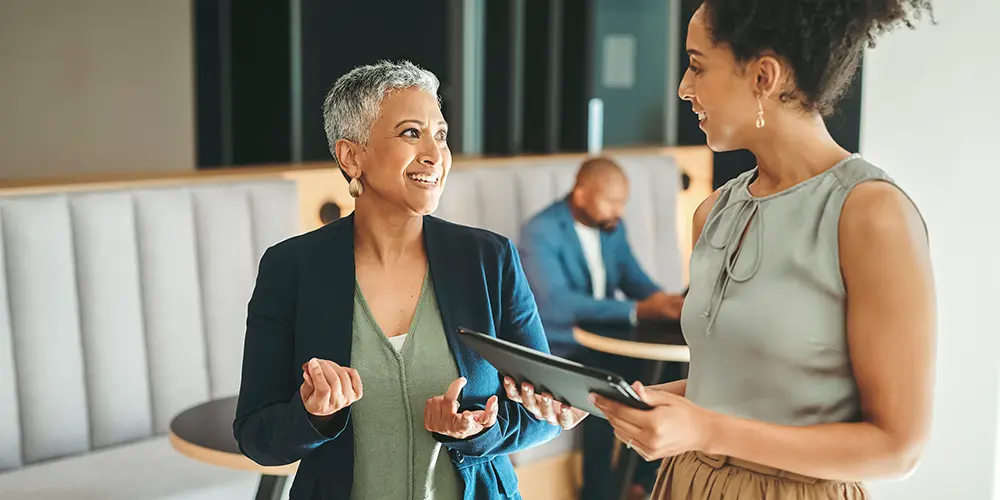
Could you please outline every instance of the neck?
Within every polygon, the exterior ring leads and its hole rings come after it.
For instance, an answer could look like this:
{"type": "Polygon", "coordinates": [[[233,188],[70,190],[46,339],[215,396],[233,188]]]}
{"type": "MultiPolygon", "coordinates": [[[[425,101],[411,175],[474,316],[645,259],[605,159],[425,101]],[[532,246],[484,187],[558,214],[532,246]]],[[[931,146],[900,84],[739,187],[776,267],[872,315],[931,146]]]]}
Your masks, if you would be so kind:
{"type": "Polygon", "coordinates": [[[758,167],[758,177],[754,182],[763,195],[785,189],[825,171],[850,154],[833,139],[820,114],[788,113],[775,113],[772,117],[768,118],[762,135],[749,149],[755,155],[758,167]]]}
{"type": "Polygon", "coordinates": [[[373,199],[374,193],[361,196],[356,203],[354,218],[354,243],[356,259],[363,259],[384,266],[396,264],[415,255],[424,253],[423,238],[423,216],[404,213],[387,203],[380,203],[373,199]]]}

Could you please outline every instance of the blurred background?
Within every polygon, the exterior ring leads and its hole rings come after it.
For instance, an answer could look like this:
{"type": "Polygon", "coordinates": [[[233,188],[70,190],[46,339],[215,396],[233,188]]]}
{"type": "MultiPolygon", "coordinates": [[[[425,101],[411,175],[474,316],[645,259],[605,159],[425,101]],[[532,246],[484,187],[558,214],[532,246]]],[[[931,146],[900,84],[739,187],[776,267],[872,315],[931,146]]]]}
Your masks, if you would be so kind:
{"type": "MultiPolygon", "coordinates": [[[[350,213],[354,205],[330,156],[322,126],[322,100],[336,78],[359,64],[406,58],[438,74],[456,167],[438,216],[487,228],[514,238],[519,224],[566,191],[582,158],[599,152],[619,159],[637,185],[626,219],[636,230],[637,257],[659,282],[676,291],[686,286],[691,213],[710,191],[755,165],[747,151],[715,153],[707,149],[695,116],[675,91],[687,64],[683,39],[698,0],[270,0],[0,0],[0,498],[245,498],[281,488],[294,469],[259,469],[232,451],[230,400],[237,392],[246,306],[260,256],[269,245],[350,213]],[[203,440],[178,437],[193,430],[216,432],[203,440]]],[[[828,124],[838,142],[887,170],[920,205],[929,227],[938,286],[940,335],[934,431],[923,465],[906,480],[871,485],[878,499],[1000,499],[1000,349],[995,318],[1000,270],[996,257],[1000,181],[992,145],[1000,133],[997,90],[1000,4],[994,0],[935,3],[937,25],[891,35],[865,54],[863,69],[828,124]]],[[[579,483],[578,443],[568,439],[514,459],[525,499],[572,498],[579,483]]]]}
{"type": "MultiPolygon", "coordinates": [[[[704,145],[704,137],[688,104],[677,98],[676,85],[687,64],[683,43],[688,20],[698,0],[513,0],[496,1],[434,0],[429,2],[276,0],[265,2],[230,1],[3,0],[0,32],[3,84],[0,100],[0,171],[5,179],[115,171],[182,170],[331,160],[322,126],[321,101],[337,77],[357,65],[383,59],[408,59],[438,74],[445,114],[451,124],[450,145],[455,154],[494,156],[586,151],[589,102],[594,97],[603,101],[603,146],[704,145]]],[[[857,83],[830,122],[836,138],[849,150],[858,151],[861,91],[857,83]]],[[[753,164],[743,153],[716,154],[714,179],[717,186],[753,164]]]]}

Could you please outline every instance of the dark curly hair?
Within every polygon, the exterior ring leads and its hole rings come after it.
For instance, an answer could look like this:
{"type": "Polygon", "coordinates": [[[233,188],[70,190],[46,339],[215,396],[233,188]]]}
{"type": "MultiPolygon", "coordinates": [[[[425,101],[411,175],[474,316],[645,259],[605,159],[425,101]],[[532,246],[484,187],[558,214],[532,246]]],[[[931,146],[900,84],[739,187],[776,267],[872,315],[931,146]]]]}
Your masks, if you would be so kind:
{"type": "Polygon", "coordinates": [[[783,102],[795,101],[807,111],[817,111],[825,116],[831,114],[854,78],[865,46],[874,47],[876,37],[900,25],[912,28],[925,12],[933,19],[933,10],[930,0],[704,0],[705,18],[710,38],[716,44],[724,43],[731,48],[737,61],[745,63],[769,51],[790,64],[796,89],[782,92],[780,97],[783,102]]]}

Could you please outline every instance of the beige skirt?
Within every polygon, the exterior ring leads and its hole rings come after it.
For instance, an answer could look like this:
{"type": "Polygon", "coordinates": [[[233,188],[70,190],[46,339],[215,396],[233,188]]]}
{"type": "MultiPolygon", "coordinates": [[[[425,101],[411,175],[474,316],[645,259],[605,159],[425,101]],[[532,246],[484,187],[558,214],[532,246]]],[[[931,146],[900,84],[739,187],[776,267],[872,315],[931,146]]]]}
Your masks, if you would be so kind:
{"type": "Polygon", "coordinates": [[[650,500],[867,500],[869,495],[861,483],[821,480],[745,461],[722,456],[707,455],[700,452],[690,452],[663,460],[650,500]]]}

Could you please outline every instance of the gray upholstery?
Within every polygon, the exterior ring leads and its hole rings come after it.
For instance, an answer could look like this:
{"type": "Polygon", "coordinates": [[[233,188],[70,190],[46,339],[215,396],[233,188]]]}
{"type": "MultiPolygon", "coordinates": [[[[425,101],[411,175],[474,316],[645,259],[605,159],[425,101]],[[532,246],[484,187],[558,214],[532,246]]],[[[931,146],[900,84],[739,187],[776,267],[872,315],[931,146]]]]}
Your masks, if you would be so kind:
{"type": "MultiPolygon", "coordinates": [[[[83,453],[162,437],[177,412],[211,398],[238,393],[246,309],[260,257],[267,247],[298,232],[296,186],[289,180],[264,181],[26,196],[0,196],[0,472],[65,457],[62,467],[84,467],[96,455],[83,453]]],[[[0,475],[0,497],[7,498],[3,485],[28,469],[0,475]]],[[[205,467],[168,449],[179,460],[205,467]]],[[[103,455],[110,464],[114,448],[103,455]]]]}
{"type": "MultiPolygon", "coordinates": [[[[568,159],[538,159],[516,165],[505,163],[499,167],[484,166],[478,169],[473,163],[451,172],[439,207],[435,215],[454,222],[485,228],[507,236],[517,243],[521,225],[544,207],[567,194],[571,189],[580,161],[568,159]]],[[[646,154],[612,156],[624,168],[630,180],[630,199],[624,219],[633,251],[649,275],[667,290],[679,291],[683,286],[677,219],[677,210],[681,182],[679,169],[672,157],[646,154]]]]}
{"type": "Polygon", "coordinates": [[[0,498],[18,500],[150,500],[248,500],[253,499],[259,477],[255,473],[212,466],[191,459],[175,451],[164,436],[116,447],[103,449],[83,455],[49,461],[6,474],[0,474],[0,498]]]}

